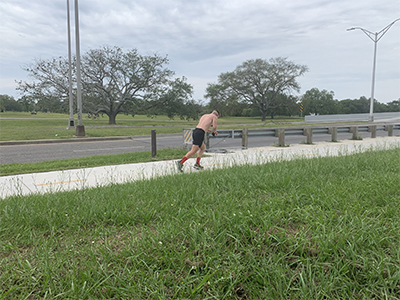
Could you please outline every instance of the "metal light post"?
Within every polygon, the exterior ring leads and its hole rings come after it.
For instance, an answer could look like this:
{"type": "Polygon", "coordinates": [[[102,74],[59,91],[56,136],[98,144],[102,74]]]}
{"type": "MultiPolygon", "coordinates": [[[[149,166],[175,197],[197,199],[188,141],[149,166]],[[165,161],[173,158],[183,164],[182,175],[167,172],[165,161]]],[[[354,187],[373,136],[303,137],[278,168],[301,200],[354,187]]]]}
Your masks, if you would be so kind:
{"type": "Polygon", "coordinates": [[[70,114],[68,128],[69,129],[75,128],[74,118],[73,115],[73,105],[72,84],[72,70],[71,55],[71,44],[70,23],[70,9],[69,0],[67,0],[67,17],[68,37],[68,49],[69,69],[69,110],[70,114]]]}
{"type": "Polygon", "coordinates": [[[80,49],[79,28],[79,23],[78,4],[78,0],[75,0],[75,20],[76,54],[76,60],[77,58],[76,65],[77,63],[76,68],[77,69],[76,73],[77,79],[77,95],[78,117],[78,124],[76,127],[76,136],[85,136],[85,129],[82,123],[82,111],[81,90],[81,72],[80,67],[81,69],[80,56],[80,49]]]}
{"type": "Polygon", "coordinates": [[[372,83],[371,90],[370,109],[370,113],[369,120],[373,122],[373,113],[374,95],[375,79],[376,59],[377,43],[390,28],[394,23],[400,20],[400,18],[398,18],[384,28],[380,31],[374,33],[363,28],[359,27],[355,27],[347,29],[347,31],[349,31],[359,29],[363,31],[374,43],[374,55],[373,64],[372,83]]]}

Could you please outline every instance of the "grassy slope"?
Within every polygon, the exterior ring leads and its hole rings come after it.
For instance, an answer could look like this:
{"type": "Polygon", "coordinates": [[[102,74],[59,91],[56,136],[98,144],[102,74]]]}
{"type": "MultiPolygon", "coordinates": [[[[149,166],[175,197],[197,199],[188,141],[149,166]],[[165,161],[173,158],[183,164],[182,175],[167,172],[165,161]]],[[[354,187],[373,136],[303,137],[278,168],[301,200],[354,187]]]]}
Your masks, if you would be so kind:
{"type": "Polygon", "coordinates": [[[400,149],[371,152],[342,157],[332,157],[276,162],[258,166],[247,166],[166,177],[120,185],[80,191],[35,196],[10,198],[0,202],[0,293],[6,299],[38,298],[104,299],[398,299],[400,295],[400,196],[399,178],[400,149]]]}

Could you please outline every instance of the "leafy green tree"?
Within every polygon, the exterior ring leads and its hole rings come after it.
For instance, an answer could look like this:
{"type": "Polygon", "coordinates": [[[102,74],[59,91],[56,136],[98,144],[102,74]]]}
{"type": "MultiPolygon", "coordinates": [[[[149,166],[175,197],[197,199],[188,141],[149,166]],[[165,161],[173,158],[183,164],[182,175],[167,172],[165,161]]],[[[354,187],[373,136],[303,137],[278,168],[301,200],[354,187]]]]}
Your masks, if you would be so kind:
{"type": "Polygon", "coordinates": [[[171,81],[174,72],[164,67],[168,62],[167,57],[162,57],[158,55],[148,56],[139,55],[136,49],[125,52],[121,49],[117,47],[103,47],[105,48],[90,50],[82,59],[82,78],[84,89],[90,92],[90,101],[86,101],[86,106],[91,109],[95,113],[105,113],[109,118],[109,124],[115,124],[115,118],[120,113],[127,113],[127,108],[130,108],[132,113],[143,111],[147,112],[158,105],[175,100],[170,97],[174,94],[180,96],[183,94],[190,95],[190,91],[173,91],[174,88],[189,88],[183,85],[184,79],[179,80],[181,84],[176,84],[171,81]]]}
{"type": "MultiPolygon", "coordinates": [[[[367,98],[363,96],[356,100],[355,99],[356,111],[355,113],[365,113],[369,112],[370,108],[370,99],[367,99],[367,98]]],[[[378,104],[379,103],[375,98],[374,103],[374,104],[378,104]]]]}
{"type": "Polygon", "coordinates": [[[5,112],[6,110],[4,102],[4,97],[8,95],[0,95],[0,112],[5,112]]]}
{"type": "Polygon", "coordinates": [[[35,103],[33,99],[31,97],[27,96],[22,96],[18,101],[21,105],[22,106],[22,110],[27,112],[31,112],[35,110],[35,103]]]}
{"type": "Polygon", "coordinates": [[[340,101],[339,100],[338,107],[338,113],[341,114],[350,114],[357,109],[355,109],[354,100],[350,99],[345,99],[340,101]]]}
{"type": "Polygon", "coordinates": [[[287,116],[292,116],[296,115],[296,116],[300,114],[300,110],[298,102],[298,97],[296,97],[292,95],[287,95],[283,94],[279,97],[281,97],[282,106],[281,106],[272,112],[276,115],[287,116]]]}
{"type": "Polygon", "coordinates": [[[65,99],[61,99],[57,97],[45,96],[47,97],[42,97],[37,99],[35,105],[39,111],[46,112],[63,113],[67,113],[69,110],[69,103],[65,99]]]}
{"type": "Polygon", "coordinates": [[[295,80],[309,70],[306,65],[298,65],[284,58],[271,58],[269,61],[261,59],[248,60],[237,67],[234,71],[220,74],[218,78],[218,83],[208,85],[205,97],[210,99],[220,96],[221,101],[231,101],[235,99],[240,102],[246,103],[257,108],[260,112],[262,121],[265,121],[268,112],[273,118],[273,111],[280,107],[285,105],[282,101],[282,95],[289,94],[293,91],[300,91],[300,84],[295,80]]]}
{"type": "Polygon", "coordinates": [[[304,111],[304,115],[312,113],[325,115],[332,114],[336,114],[338,110],[337,109],[337,102],[334,98],[334,92],[332,91],[328,92],[326,89],[321,91],[317,88],[313,88],[307,91],[302,97],[301,102],[303,103],[304,111]]]}
{"type": "Polygon", "coordinates": [[[392,101],[388,103],[387,104],[388,112],[400,112],[400,98],[397,100],[392,101]]]}
{"type": "MultiPolygon", "coordinates": [[[[115,124],[116,116],[120,113],[128,113],[134,115],[135,113],[148,112],[157,107],[161,109],[167,103],[172,104],[168,108],[178,109],[180,105],[172,105],[173,100],[184,104],[191,101],[192,87],[187,83],[185,78],[173,79],[174,72],[164,67],[168,62],[167,57],[162,57],[156,54],[151,56],[141,56],[136,49],[124,51],[120,48],[107,46],[102,48],[89,50],[81,59],[82,81],[82,105],[88,111],[94,113],[105,113],[109,118],[109,124],[115,124]]],[[[68,60],[61,57],[49,61],[37,60],[31,65],[24,68],[34,80],[33,82],[19,82],[18,89],[25,94],[33,97],[41,109],[54,111],[54,107],[58,106],[61,111],[67,110],[69,101],[68,92],[68,60]]],[[[76,83],[75,75],[73,85],[75,91],[76,83]]],[[[170,115],[178,112],[167,111],[170,115]]],[[[75,62],[73,66],[75,74],[75,62]]]]}
{"type": "MultiPolygon", "coordinates": [[[[368,99],[364,96],[362,96],[358,99],[345,99],[338,102],[338,113],[343,114],[368,113],[370,109],[370,99],[368,99]]],[[[380,105],[375,99],[374,104],[376,107],[375,106],[375,111],[377,111],[376,108],[380,105]]],[[[382,111],[380,107],[377,109],[382,111]]]]}
{"type": "Polygon", "coordinates": [[[212,110],[216,109],[219,110],[222,115],[227,116],[241,116],[244,109],[249,108],[249,104],[240,101],[240,97],[236,94],[230,93],[219,84],[208,84],[207,93],[206,97],[210,99],[208,106],[208,110],[212,110]]]}
{"type": "Polygon", "coordinates": [[[0,95],[0,111],[4,112],[5,111],[22,111],[22,106],[19,102],[15,100],[13,96],[6,95],[4,94],[5,95],[0,95]]]}
{"type": "MultiPolygon", "coordinates": [[[[389,112],[388,111],[388,106],[386,104],[378,102],[375,98],[374,102],[374,106],[373,109],[375,113],[389,112]]],[[[368,113],[369,111],[369,104],[368,106],[368,113]]]]}
{"type": "Polygon", "coordinates": [[[186,78],[178,78],[173,81],[170,81],[167,88],[164,90],[160,96],[156,94],[155,98],[146,102],[142,104],[140,111],[149,115],[166,114],[170,119],[174,119],[175,116],[179,116],[181,119],[190,118],[197,118],[195,106],[195,101],[191,97],[193,90],[192,86],[186,82],[186,78]]]}
{"type": "Polygon", "coordinates": [[[183,107],[183,111],[180,115],[180,118],[183,119],[189,120],[190,119],[194,120],[198,119],[200,115],[204,113],[204,108],[202,104],[193,100],[189,100],[191,101],[187,101],[183,107]]]}

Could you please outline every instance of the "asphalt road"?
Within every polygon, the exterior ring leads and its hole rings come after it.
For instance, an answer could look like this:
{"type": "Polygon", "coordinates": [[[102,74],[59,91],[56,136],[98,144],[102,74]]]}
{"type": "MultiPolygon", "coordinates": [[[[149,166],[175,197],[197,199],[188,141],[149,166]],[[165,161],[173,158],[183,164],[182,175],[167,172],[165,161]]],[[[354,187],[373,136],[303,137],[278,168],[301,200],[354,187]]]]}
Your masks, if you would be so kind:
{"type": "MultiPolygon", "coordinates": [[[[0,164],[21,163],[28,163],[77,158],[99,155],[106,155],[147,151],[151,151],[151,136],[137,136],[129,139],[74,142],[34,144],[4,145],[0,146],[0,164]]],[[[184,147],[182,134],[173,134],[169,135],[161,135],[157,136],[157,149],[162,149],[176,147],[184,147]]],[[[241,139],[227,139],[210,139],[210,149],[216,151],[233,148],[241,148],[241,139]]],[[[248,144],[249,148],[270,146],[278,143],[278,138],[274,137],[249,137],[248,144]]],[[[298,144],[306,141],[306,136],[285,136],[285,144],[290,145],[298,144]]],[[[327,134],[320,134],[318,135],[313,135],[313,142],[319,142],[330,141],[331,136],[327,134]]],[[[338,140],[345,140],[351,138],[351,133],[338,133],[338,140]]],[[[370,133],[366,132],[359,132],[359,136],[366,138],[370,137],[370,133]]],[[[384,131],[377,131],[377,136],[386,136],[389,134],[384,131]]],[[[395,130],[394,135],[399,135],[399,130],[395,130]]]]}
{"type": "MultiPolygon", "coordinates": [[[[85,157],[99,155],[106,155],[128,153],[136,152],[151,151],[151,140],[150,136],[139,136],[128,139],[114,140],[101,140],[93,141],[71,142],[54,143],[32,144],[25,144],[0,146],[0,164],[41,162],[46,161],[85,157]]],[[[157,137],[157,149],[161,149],[175,147],[183,144],[183,139],[181,134],[174,134],[172,135],[165,135],[157,137]]]]}

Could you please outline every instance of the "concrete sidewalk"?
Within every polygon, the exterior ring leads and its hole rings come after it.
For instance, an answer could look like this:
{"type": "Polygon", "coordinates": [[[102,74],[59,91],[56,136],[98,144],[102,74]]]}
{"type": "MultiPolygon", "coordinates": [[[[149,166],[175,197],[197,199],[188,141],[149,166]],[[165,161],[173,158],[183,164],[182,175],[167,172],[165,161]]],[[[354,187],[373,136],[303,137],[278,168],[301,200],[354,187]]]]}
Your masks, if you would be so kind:
{"type": "MultiPolygon", "coordinates": [[[[175,161],[165,161],[142,163],[108,166],[41,173],[26,174],[0,177],[0,199],[12,196],[22,196],[37,193],[48,193],[108,185],[123,183],[169,175],[180,174],[176,168],[175,161]]],[[[227,153],[208,153],[209,157],[202,158],[201,164],[208,170],[246,164],[260,164],[272,161],[331,156],[345,155],[373,150],[400,148],[400,137],[380,137],[375,139],[369,138],[361,140],[344,140],[337,143],[328,142],[318,143],[313,145],[299,144],[288,147],[268,147],[243,149],[232,149],[227,153]]],[[[184,165],[184,173],[197,172],[193,167],[195,159],[191,158],[184,165]]]]}

